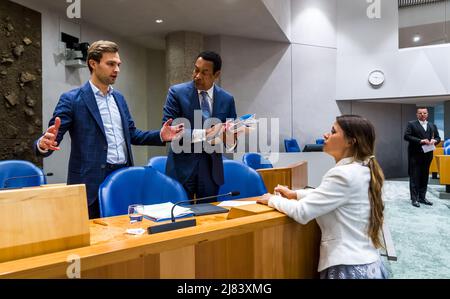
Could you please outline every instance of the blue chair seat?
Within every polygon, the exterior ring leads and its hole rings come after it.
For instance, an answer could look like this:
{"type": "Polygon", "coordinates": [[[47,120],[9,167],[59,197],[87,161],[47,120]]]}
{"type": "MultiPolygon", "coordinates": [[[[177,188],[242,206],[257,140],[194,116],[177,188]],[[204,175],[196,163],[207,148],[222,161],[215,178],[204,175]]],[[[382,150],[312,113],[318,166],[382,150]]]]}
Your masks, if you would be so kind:
{"type": "Polygon", "coordinates": [[[118,215],[123,215],[128,213],[128,206],[131,204],[142,204],[147,205],[168,202],[174,203],[178,201],[188,200],[187,194],[181,184],[151,167],[130,167],[117,170],[107,177],[101,185],[99,189],[99,197],[100,213],[101,217],[106,217],[118,215]]]}
{"type": "Polygon", "coordinates": [[[240,195],[235,197],[225,198],[218,198],[218,201],[228,200],[251,197],[263,195],[268,192],[260,175],[260,174],[253,169],[240,162],[232,160],[224,160],[224,183],[219,190],[219,194],[222,194],[234,191],[239,191],[240,195]]]}
{"type": "Polygon", "coordinates": [[[28,187],[35,186],[39,186],[47,183],[46,178],[42,170],[32,163],[27,161],[21,160],[8,160],[4,161],[0,161],[0,188],[28,187]]]}
{"type": "Polygon", "coordinates": [[[450,145],[448,145],[448,146],[444,148],[444,155],[450,155],[450,145]]]}
{"type": "Polygon", "coordinates": [[[262,156],[261,154],[257,153],[245,153],[243,156],[243,163],[248,166],[256,170],[258,169],[262,169],[273,168],[273,166],[270,161],[262,156]]]}
{"type": "Polygon", "coordinates": [[[284,142],[286,152],[301,152],[300,146],[299,145],[296,139],[285,139],[284,142]]]}
{"type": "Polygon", "coordinates": [[[162,173],[165,174],[166,164],[167,160],[167,156],[154,156],[156,157],[152,157],[149,161],[148,166],[150,166],[162,173]]]}

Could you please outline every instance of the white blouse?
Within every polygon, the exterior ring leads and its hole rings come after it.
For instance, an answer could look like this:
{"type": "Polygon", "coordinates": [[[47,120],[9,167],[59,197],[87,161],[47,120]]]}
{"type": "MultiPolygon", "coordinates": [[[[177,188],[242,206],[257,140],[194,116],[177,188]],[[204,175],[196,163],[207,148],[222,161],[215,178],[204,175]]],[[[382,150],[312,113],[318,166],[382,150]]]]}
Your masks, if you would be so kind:
{"type": "Polygon", "coordinates": [[[300,223],[305,224],[315,218],[320,227],[322,234],[320,250],[320,257],[318,269],[319,272],[331,266],[340,265],[356,265],[372,263],[379,259],[379,252],[374,246],[368,234],[368,227],[370,216],[369,188],[370,178],[370,170],[360,162],[356,162],[351,158],[344,158],[325,174],[320,185],[317,189],[297,190],[298,200],[291,200],[278,196],[272,196],[269,201],[269,206],[278,210],[300,223]]]}

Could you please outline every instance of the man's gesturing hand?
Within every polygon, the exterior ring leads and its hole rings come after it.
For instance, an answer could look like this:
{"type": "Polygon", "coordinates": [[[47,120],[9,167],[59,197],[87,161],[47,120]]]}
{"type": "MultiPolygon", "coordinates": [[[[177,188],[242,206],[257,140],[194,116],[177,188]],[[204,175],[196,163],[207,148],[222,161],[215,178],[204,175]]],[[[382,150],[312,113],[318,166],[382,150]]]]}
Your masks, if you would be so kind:
{"type": "Polygon", "coordinates": [[[183,134],[184,130],[184,124],[182,123],[175,126],[171,126],[172,122],[171,118],[164,123],[162,128],[161,131],[161,137],[163,141],[171,141],[178,138],[183,134]]]}
{"type": "Polygon", "coordinates": [[[57,117],[56,116],[54,125],[50,126],[42,137],[39,142],[39,147],[43,150],[51,150],[55,151],[56,150],[60,150],[60,147],[57,147],[58,143],[57,144],[56,137],[57,137],[59,128],[61,124],[61,121],[59,117],[57,117]]]}

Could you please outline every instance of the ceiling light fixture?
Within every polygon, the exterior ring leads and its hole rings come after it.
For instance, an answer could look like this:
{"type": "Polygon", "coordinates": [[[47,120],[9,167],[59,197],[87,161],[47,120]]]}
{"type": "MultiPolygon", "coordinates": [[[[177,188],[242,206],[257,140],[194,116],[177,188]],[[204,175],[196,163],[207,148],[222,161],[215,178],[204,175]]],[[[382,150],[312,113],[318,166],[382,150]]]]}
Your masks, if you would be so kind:
{"type": "Polygon", "coordinates": [[[413,37],[413,41],[416,43],[420,41],[421,40],[421,36],[417,34],[413,37]]]}
{"type": "Polygon", "coordinates": [[[162,19],[158,19],[154,21],[159,24],[163,23],[163,20],[162,19]]]}

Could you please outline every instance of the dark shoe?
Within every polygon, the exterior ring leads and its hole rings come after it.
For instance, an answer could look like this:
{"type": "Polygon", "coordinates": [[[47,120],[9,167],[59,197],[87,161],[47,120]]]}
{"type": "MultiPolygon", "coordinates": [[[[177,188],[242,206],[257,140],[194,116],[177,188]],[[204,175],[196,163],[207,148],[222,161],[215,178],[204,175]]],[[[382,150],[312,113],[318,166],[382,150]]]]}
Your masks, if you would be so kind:
{"type": "Polygon", "coordinates": [[[434,204],[426,199],[422,199],[424,200],[418,200],[420,201],[418,202],[423,204],[432,206],[434,204]]]}
{"type": "Polygon", "coordinates": [[[418,201],[417,200],[413,200],[412,203],[413,206],[416,207],[420,207],[420,205],[418,201]]]}

